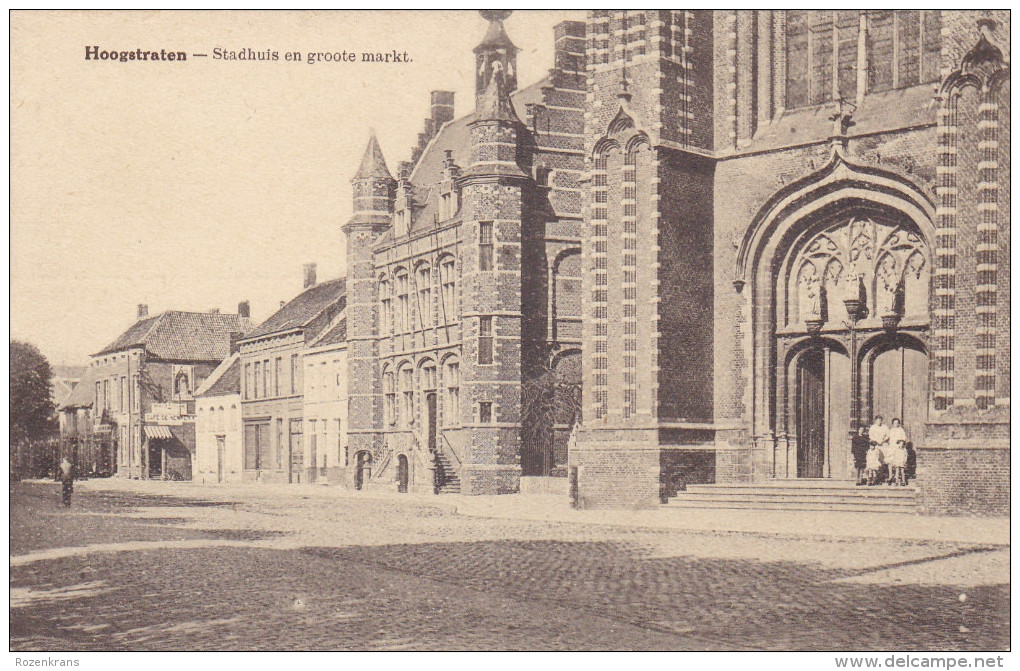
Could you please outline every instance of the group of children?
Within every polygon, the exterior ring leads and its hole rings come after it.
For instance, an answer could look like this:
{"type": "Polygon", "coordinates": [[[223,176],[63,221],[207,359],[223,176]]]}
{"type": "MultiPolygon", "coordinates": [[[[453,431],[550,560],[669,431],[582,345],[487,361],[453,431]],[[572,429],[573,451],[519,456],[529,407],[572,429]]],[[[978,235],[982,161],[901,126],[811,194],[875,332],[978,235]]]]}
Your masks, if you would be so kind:
{"type": "Polygon", "coordinates": [[[857,486],[871,486],[882,484],[907,486],[906,470],[909,454],[907,448],[907,437],[899,418],[893,418],[891,427],[885,426],[881,415],[875,417],[874,422],[865,435],[864,427],[860,427],[852,442],[852,452],[858,477],[857,486]]]}

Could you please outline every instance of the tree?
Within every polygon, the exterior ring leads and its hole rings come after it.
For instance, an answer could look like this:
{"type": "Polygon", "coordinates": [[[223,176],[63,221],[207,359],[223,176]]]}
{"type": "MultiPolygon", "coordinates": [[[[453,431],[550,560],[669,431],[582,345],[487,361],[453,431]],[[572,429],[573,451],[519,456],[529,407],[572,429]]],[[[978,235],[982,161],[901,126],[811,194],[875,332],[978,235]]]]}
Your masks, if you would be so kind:
{"type": "Polygon", "coordinates": [[[12,465],[23,465],[27,447],[33,442],[52,437],[56,429],[55,410],[51,397],[52,372],[48,361],[35,346],[27,342],[10,341],[10,445],[12,465]]]}
{"type": "Polygon", "coordinates": [[[525,475],[549,475],[554,466],[554,453],[556,426],[573,427],[581,418],[581,386],[579,380],[579,367],[571,365],[555,367],[550,363],[530,368],[522,381],[521,397],[522,427],[522,466],[525,475]]]}

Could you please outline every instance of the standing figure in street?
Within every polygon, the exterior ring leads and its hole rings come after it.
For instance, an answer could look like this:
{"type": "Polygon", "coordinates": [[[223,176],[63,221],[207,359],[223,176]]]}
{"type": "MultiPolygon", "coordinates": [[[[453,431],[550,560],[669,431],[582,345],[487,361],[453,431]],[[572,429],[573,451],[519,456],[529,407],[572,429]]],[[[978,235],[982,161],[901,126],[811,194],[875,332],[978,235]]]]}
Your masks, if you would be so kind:
{"type": "Polygon", "coordinates": [[[861,486],[867,484],[867,479],[865,473],[867,469],[867,456],[870,446],[870,440],[865,434],[865,430],[863,426],[858,428],[857,433],[852,438],[851,452],[856,470],[857,478],[856,486],[861,486]]]}
{"type": "Polygon", "coordinates": [[[62,505],[69,508],[71,504],[71,498],[73,491],[73,468],[71,463],[66,457],[61,460],[59,468],[59,473],[62,486],[62,505]]]}
{"type": "Polygon", "coordinates": [[[906,486],[905,470],[907,462],[908,453],[906,448],[907,436],[901,425],[899,418],[893,418],[892,425],[888,433],[889,444],[887,461],[890,469],[888,484],[906,486]]]}
{"type": "MultiPolygon", "coordinates": [[[[877,447],[882,456],[883,468],[888,464],[888,459],[885,453],[888,449],[888,441],[889,431],[888,427],[884,425],[884,421],[882,415],[876,415],[874,422],[868,430],[868,434],[869,444],[877,447]]],[[[888,473],[884,474],[880,474],[880,480],[884,480],[888,477],[888,473]]]]}

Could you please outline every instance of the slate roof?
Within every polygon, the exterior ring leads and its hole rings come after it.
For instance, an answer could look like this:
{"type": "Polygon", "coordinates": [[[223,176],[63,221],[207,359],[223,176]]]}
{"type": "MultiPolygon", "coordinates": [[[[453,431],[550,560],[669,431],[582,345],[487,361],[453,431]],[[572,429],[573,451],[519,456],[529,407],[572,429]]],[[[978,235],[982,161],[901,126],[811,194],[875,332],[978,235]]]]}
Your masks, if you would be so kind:
{"type": "Polygon", "coordinates": [[[317,340],[310,346],[314,347],[318,347],[339,344],[345,342],[347,333],[347,327],[346,318],[342,318],[333,328],[328,330],[317,340]]]}
{"type": "Polygon", "coordinates": [[[238,353],[234,353],[217,367],[196,391],[195,397],[208,397],[240,394],[241,388],[241,368],[240,357],[238,353]]]}
{"type": "Polygon", "coordinates": [[[251,330],[250,319],[227,313],[167,311],[156,316],[143,319],[137,322],[112,343],[101,350],[95,356],[121,351],[142,345],[148,354],[158,359],[188,361],[221,361],[229,355],[231,333],[245,333],[251,330]]]}
{"type": "Polygon", "coordinates": [[[276,333],[303,328],[333,303],[345,296],[346,291],[345,278],[342,277],[320,283],[305,290],[245,336],[244,340],[248,341],[276,333]]]}

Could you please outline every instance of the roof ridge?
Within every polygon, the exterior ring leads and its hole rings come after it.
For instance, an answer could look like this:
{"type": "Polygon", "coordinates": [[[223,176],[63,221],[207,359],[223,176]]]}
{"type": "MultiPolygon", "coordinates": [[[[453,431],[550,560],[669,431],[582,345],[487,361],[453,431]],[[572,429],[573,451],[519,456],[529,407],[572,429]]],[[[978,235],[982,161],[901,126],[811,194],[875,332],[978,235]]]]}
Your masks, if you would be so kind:
{"type": "Polygon", "coordinates": [[[233,352],[217,366],[195,391],[193,395],[197,397],[201,396],[205,393],[218,382],[240,356],[240,352],[233,352]]]}
{"type": "Polygon", "coordinates": [[[344,307],[338,314],[322,331],[312,342],[307,345],[310,348],[315,347],[341,323],[346,320],[346,303],[344,307]]]}

